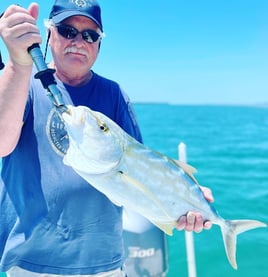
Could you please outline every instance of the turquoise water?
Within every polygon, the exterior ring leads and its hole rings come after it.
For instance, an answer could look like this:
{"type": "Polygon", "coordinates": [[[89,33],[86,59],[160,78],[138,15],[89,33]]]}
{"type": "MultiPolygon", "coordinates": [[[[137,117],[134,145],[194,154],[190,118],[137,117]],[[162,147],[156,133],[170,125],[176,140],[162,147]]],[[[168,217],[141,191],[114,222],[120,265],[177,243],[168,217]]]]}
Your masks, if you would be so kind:
{"type": "MultiPolygon", "coordinates": [[[[190,106],[180,106],[161,104],[136,104],[135,108],[142,131],[145,144],[173,158],[178,158],[177,145],[183,141],[187,146],[187,152],[188,162],[198,169],[198,173],[195,175],[201,184],[209,187],[213,190],[215,201],[214,206],[225,219],[258,219],[268,224],[268,108],[260,107],[190,106]]],[[[206,277],[259,277],[268,276],[268,228],[256,229],[239,235],[237,245],[237,256],[238,270],[233,270],[226,259],[220,231],[217,225],[210,230],[194,235],[197,272],[197,276],[206,277]]],[[[187,270],[184,237],[184,232],[176,232],[173,237],[168,237],[169,251],[169,270],[168,277],[187,276],[187,270]]]]}
{"type": "MultiPolygon", "coordinates": [[[[181,106],[162,104],[134,104],[135,109],[143,135],[145,144],[154,149],[173,158],[177,158],[177,147],[180,142],[184,142],[187,146],[188,162],[198,169],[198,173],[195,175],[201,184],[209,187],[213,190],[215,201],[214,206],[225,219],[257,219],[268,223],[268,108],[262,107],[235,107],[213,106],[181,106]]],[[[233,270],[229,264],[226,258],[220,231],[217,225],[210,230],[194,235],[197,272],[197,276],[206,277],[259,277],[268,276],[268,228],[262,228],[243,233],[238,237],[237,248],[237,255],[238,271],[233,270]]],[[[173,237],[168,237],[169,255],[169,270],[168,277],[187,276],[187,270],[184,237],[184,232],[175,231],[173,237]]]]}

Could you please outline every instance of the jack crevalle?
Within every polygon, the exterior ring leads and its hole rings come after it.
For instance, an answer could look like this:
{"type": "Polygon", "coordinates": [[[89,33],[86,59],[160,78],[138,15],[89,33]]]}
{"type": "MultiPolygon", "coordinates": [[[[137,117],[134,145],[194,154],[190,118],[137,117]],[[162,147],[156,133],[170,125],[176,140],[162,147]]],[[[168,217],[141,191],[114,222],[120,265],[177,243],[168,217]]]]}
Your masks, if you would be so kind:
{"type": "Polygon", "coordinates": [[[204,197],[200,189],[197,181],[193,176],[194,168],[186,164],[171,159],[148,148],[131,137],[114,122],[103,114],[93,111],[86,107],[81,106],[77,107],[68,106],[68,112],[62,114],[69,137],[69,148],[63,160],[65,164],[71,166],[79,175],[104,194],[117,205],[125,206],[141,214],[170,236],[180,216],[185,214],[189,211],[199,211],[205,220],[209,220],[214,224],[220,225],[226,252],[230,264],[236,269],[236,242],[238,234],[254,228],[265,227],[264,223],[254,220],[224,220],[213,207],[204,197]]]}

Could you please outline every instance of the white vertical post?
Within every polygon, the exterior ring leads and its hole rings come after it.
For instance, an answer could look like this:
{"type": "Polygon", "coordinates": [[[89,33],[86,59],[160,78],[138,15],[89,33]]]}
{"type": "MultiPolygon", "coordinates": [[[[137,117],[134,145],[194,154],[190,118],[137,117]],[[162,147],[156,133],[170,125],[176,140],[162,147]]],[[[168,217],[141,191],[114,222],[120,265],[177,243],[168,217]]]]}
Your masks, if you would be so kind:
{"type": "MultiPolygon", "coordinates": [[[[186,250],[187,258],[188,272],[188,276],[191,277],[196,277],[196,269],[195,256],[194,243],[193,234],[194,233],[185,231],[185,236],[186,250]]],[[[178,145],[178,152],[179,160],[186,163],[187,161],[186,145],[182,142],[178,145]]]]}

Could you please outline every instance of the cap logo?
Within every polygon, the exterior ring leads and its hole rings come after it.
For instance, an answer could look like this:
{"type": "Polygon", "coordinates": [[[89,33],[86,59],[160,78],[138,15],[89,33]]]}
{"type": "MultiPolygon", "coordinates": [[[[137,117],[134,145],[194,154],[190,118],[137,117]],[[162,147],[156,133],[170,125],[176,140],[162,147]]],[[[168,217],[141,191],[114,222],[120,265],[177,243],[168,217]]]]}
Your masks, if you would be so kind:
{"type": "Polygon", "coordinates": [[[92,2],[94,1],[91,0],[74,0],[70,1],[72,2],[76,5],[81,8],[83,8],[87,6],[92,6],[92,2]]]}

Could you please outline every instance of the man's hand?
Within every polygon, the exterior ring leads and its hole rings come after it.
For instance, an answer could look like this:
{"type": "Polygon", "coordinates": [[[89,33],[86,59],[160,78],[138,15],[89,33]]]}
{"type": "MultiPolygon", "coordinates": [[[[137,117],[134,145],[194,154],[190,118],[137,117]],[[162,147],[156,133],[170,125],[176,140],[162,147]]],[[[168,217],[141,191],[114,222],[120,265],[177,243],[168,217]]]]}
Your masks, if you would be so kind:
{"type": "MultiPolygon", "coordinates": [[[[202,215],[200,214],[202,213],[189,211],[186,215],[181,216],[178,221],[177,227],[177,230],[182,230],[189,231],[189,232],[193,231],[197,233],[201,232],[204,229],[209,229],[212,227],[212,223],[209,221],[204,221],[202,215]]],[[[213,202],[214,200],[212,193],[210,189],[206,187],[200,186],[200,188],[203,192],[204,196],[208,202],[213,202]]]]}
{"type": "Polygon", "coordinates": [[[9,52],[10,59],[14,64],[22,66],[27,66],[32,65],[32,60],[27,50],[32,44],[37,43],[41,43],[42,40],[40,35],[39,30],[36,24],[36,20],[38,16],[39,7],[36,3],[32,3],[27,10],[17,5],[12,5],[8,8],[0,19],[0,35],[5,43],[9,52]]]}

